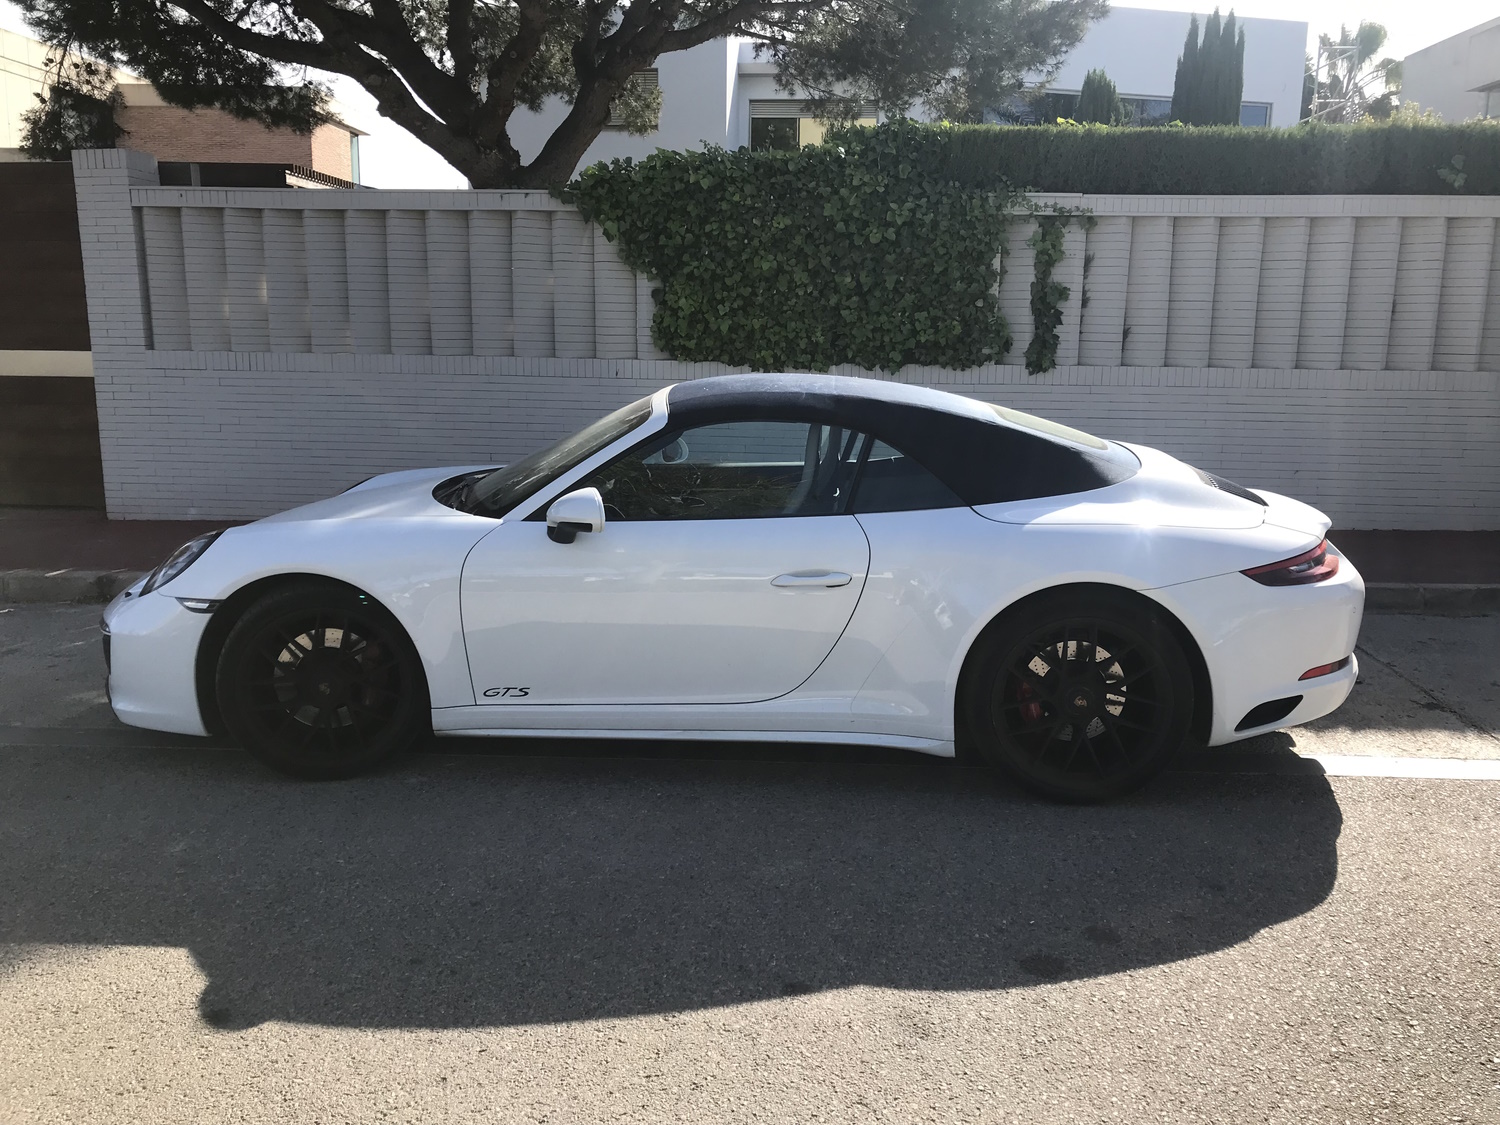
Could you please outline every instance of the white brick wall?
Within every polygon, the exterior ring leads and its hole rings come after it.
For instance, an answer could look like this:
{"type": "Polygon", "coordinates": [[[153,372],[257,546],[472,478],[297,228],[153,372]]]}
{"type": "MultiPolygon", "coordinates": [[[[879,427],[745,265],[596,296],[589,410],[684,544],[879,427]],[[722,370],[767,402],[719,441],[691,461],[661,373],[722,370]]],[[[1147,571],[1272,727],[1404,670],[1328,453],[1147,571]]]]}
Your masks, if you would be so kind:
{"type": "MultiPolygon", "coordinates": [[[[650,340],[651,282],[625,268],[613,247],[565,205],[542,193],[285,191],[159,188],[150,159],[114,150],[75,155],[109,512],[121,518],[249,517],[315,498],[376,472],[422,465],[506,461],[661,385],[726,369],[668,362],[650,340]]],[[[1069,286],[1056,371],[1034,378],[1013,364],[966,371],[908,368],[897,377],[1008,403],[1115,438],[1151,443],[1245,484],[1287,491],[1325,508],[1342,527],[1500,529],[1500,255],[1495,254],[1500,199],[1454,197],[1047,197],[1097,214],[1092,230],[1070,225],[1056,278],[1069,286]]],[[[999,293],[1020,357],[1030,337],[1031,223],[1017,222],[999,293]]]]}
{"type": "MultiPolygon", "coordinates": [[[[94,353],[109,510],[115,518],[248,518],[332,493],[376,472],[432,465],[501,462],[519,457],[664,384],[729,370],[716,365],[634,360],[205,352],[157,352],[121,349],[94,353]]],[[[1500,378],[1492,373],[1273,371],[1255,369],[1070,367],[1032,378],[1018,366],[988,366],[971,371],[906,368],[899,377],[1039,413],[1110,438],[1153,444],[1230,479],[1295,495],[1323,508],[1344,528],[1497,529],[1500,523],[1500,378]]]]}

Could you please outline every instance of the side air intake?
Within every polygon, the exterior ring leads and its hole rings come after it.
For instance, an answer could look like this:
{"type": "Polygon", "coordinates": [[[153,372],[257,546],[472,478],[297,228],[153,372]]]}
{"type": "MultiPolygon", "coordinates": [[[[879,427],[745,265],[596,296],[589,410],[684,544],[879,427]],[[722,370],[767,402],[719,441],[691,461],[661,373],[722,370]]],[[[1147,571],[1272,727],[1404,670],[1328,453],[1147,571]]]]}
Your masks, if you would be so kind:
{"type": "Polygon", "coordinates": [[[1303,696],[1297,695],[1263,703],[1251,709],[1242,719],[1235,728],[1237,732],[1277,723],[1291,713],[1302,700],[1303,696]]]}

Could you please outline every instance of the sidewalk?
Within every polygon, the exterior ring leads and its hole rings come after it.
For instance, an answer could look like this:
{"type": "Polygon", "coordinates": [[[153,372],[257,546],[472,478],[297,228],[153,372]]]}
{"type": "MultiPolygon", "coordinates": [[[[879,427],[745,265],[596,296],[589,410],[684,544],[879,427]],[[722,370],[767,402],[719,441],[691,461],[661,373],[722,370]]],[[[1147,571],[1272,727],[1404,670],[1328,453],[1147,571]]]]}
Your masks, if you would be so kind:
{"type": "Polygon", "coordinates": [[[231,525],[238,521],[110,521],[101,512],[91,510],[0,507],[0,602],[106,602],[144,573],[155,567],[184,542],[204,532],[231,525]]]}
{"type": "MultiPolygon", "coordinates": [[[[45,602],[106,601],[169,555],[177,546],[205,531],[231,525],[237,521],[111,521],[95,510],[0,508],[0,602],[45,602]]],[[[1500,610],[1500,532],[1335,531],[1330,538],[1360,570],[1370,588],[1369,607],[1392,611],[1460,613],[1500,610]]]]}

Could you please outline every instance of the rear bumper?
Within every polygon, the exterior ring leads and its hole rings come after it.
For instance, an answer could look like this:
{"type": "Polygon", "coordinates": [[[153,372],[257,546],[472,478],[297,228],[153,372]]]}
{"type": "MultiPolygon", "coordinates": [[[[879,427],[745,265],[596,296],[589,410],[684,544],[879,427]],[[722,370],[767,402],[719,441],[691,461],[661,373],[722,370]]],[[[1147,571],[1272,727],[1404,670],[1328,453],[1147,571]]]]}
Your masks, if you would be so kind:
{"type": "Polygon", "coordinates": [[[1364,584],[1356,569],[1343,558],[1337,575],[1327,581],[1305,586],[1265,587],[1238,572],[1163,588],[1150,593],[1176,614],[1198,642],[1207,666],[1213,693],[1213,713],[1208,745],[1220,745],[1325,716],[1343,704],[1357,679],[1358,663],[1353,657],[1363,614],[1364,584]],[[1274,721],[1237,728],[1258,705],[1295,697],[1298,702],[1274,721]],[[1335,673],[1301,681],[1305,671],[1349,657],[1349,663],[1335,673]]]}
{"type": "Polygon", "coordinates": [[[108,653],[108,698],[116,716],[127,725],[190,735],[207,736],[196,695],[195,669],[196,653],[210,616],[188,611],[174,598],[157,592],[140,596],[138,583],[106,606],[102,621],[108,653]]]}

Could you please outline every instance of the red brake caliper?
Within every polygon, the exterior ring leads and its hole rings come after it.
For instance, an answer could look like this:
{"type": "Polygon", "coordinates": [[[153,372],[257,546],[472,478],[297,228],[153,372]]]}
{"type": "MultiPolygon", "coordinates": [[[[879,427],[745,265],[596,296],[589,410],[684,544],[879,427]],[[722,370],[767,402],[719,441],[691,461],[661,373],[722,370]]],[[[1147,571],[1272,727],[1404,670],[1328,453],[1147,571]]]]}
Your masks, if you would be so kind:
{"type": "MultiPolygon", "coordinates": [[[[1019,711],[1023,720],[1028,723],[1034,723],[1040,720],[1042,716],[1042,706],[1040,702],[1024,702],[1019,711]]],[[[1030,683],[1021,680],[1018,690],[1018,698],[1023,701],[1037,699],[1037,693],[1030,683]]]]}

